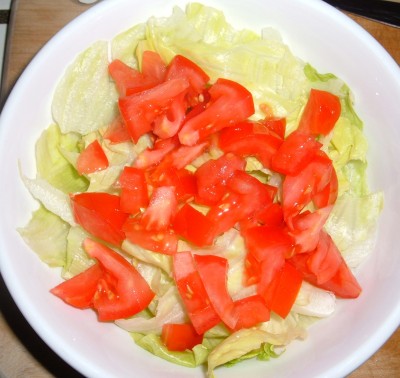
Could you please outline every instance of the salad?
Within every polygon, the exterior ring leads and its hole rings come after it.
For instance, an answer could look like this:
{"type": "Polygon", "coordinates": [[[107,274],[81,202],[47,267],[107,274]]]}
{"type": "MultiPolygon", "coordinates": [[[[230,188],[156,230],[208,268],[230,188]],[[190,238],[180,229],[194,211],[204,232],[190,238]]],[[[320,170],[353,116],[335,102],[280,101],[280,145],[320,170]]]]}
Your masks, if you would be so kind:
{"type": "Polygon", "coordinates": [[[32,179],[22,175],[25,185],[40,204],[27,225],[19,230],[24,239],[47,265],[61,268],[64,280],[50,291],[68,304],[86,311],[96,311],[100,322],[111,322],[128,331],[139,346],[160,357],[188,367],[206,364],[209,377],[219,365],[232,365],[244,359],[256,358],[266,360],[278,356],[292,340],[307,337],[307,327],[319,318],[331,315],[335,310],[335,301],[358,297],[363,291],[352,271],[365,259],[374,246],[377,220],[383,204],[382,192],[370,193],[367,183],[367,143],[362,131],[362,122],[354,111],[351,91],[343,81],[332,74],[323,74],[293,55],[276,31],[267,28],[259,35],[249,30],[236,30],[226,20],[221,11],[192,2],[183,10],[176,7],[170,17],[150,19],[116,36],[111,42],[99,41],[80,54],[65,72],[55,91],[52,106],[54,123],[46,128],[36,145],[37,176],[32,179]]]}

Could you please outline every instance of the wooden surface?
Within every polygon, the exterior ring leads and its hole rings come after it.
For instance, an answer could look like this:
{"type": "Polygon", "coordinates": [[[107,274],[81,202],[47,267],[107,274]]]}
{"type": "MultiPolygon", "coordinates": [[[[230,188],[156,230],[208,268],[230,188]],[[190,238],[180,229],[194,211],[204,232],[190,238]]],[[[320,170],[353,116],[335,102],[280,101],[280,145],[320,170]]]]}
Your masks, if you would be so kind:
{"type": "MultiPolygon", "coordinates": [[[[13,6],[3,74],[3,83],[1,93],[1,102],[5,100],[15,81],[32,58],[49,39],[68,22],[85,10],[90,7],[71,0],[13,0],[13,6]]],[[[28,324],[18,310],[5,287],[4,282],[0,281],[0,300],[2,314],[0,314],[0,377],[12,378],[17,377],[80,377],[80,375],[55,355],[35,333],[28,324]]],[[[400,377],[400,329],[398,329],[376,354],[351,374],[348,378],[384,378],[400,377]]],[[[349,15],[374,36],[388,51],[400,65],[400,30],[356,16],[349,15]]]]}

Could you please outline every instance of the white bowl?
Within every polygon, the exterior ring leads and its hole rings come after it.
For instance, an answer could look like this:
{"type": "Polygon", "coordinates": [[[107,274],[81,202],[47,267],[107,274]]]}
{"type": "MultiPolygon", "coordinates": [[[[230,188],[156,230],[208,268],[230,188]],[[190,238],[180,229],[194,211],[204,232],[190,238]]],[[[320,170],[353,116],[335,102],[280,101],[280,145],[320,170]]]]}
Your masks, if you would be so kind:
{"type": "MultiPolygon", "coordinates": [[[[356,300],[341,303],[335,314],[311,327],[308,340],[294,342],[282,357],[269,362],[247,361],[231,369],[218,369],[218,377],[268,376],[281,377],[341,377],[351,372],[367,359],[385,342],[400,323],[400,234],[399,230],[400,218],[400,162],[398,145],[400,141],[400,71],[398,66],[381,46],[366,32],[346,16],[321,1],[313,0],[216,0],[202,3],[224,10],[228,20],[237,28],[246,27],[258,31],[267,24],[277,28],[296,55],[310,62],[322,72],[333,72],[346,81],[355,93],[356,109],[365,123],[365,131],[370,142],[369,173],[372,189],[384,191],[385,201],[376,249],[358,271],[357,276],[363,288],[363,294],[356,300]]],[[[50,105],[53,89],[68,63],[82,50],[97,39],[109,39],[121,31],[152,16],[168,16],[175,4],[184,7],[185,2],[181,0],[113,0],[100,3],[76,19],[60,32],[42,49],[22,75],[8,99],[1,116],[0,133],[0,172],[1,214],[0,225],[1,271],[9,290],[20,309],[31,325],[52,349],[77,370],[89,377],[125,377],[129,376],[152,377],[204,377],[202,369],[190,369],[171,364],[155,357],[136,346],[128,334],[114,325],[98,323],[92,311],[78,311],[65,305],[49,293],[49,289],[59,282],[59,273],[43,265],[21,239],[16,229],[27,222],[31,211],[37,206],[21,183],[18,171],[18,160],[25,169],[34,171],[34,144],[43,129],[51,122],[50,105]]]]}

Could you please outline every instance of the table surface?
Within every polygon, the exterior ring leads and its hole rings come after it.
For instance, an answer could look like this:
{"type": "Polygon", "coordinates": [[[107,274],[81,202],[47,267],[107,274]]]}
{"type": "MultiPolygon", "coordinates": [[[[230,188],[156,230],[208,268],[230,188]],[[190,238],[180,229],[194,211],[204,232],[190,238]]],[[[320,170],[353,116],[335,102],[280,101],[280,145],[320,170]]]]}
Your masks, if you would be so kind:
{"type": "MultiPolygon", "coordinates": [[[[5,100],[14,83],[31,59],[46,42],[59,30],[71,20],[90,7],[90,5],[83,5],[73,0],[13,0],[7,45],[6,49],[1,94],[1,103],[5,100]]],[[[53,352],[44,343],[35,333],[23,317],[10,296],[2,280],[0,280],[0,297],[1,301],[0,326],[0,377],[57,377],[61,376],[80,377],[79,373],[69,366],[53,352]]],[[[384,377],[390,378],[400,376],[400,327],[383,346],[367,361],[348,376],[349,378],[384,377]]],[[[370,33],[383,45],[396,61],[400,64],[400,28],[395,28],[353,15],[347,14],[370,33]]]]}

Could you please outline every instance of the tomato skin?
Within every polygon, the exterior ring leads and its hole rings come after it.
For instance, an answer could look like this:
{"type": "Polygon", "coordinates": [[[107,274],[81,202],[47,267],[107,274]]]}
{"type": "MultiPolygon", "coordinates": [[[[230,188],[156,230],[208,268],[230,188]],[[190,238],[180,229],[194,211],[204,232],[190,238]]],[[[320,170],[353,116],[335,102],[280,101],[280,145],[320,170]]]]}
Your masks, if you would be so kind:
{"type": "Polygon", "coordinates": [[[263,299],[260,295],[257,294],[252,296],[241,299],[234,302],[235,312],[238,316],[238,320],[235,327],[233,331],[239,330],[243,328],[249,328],[255,326],[260,323],[268,321],[270,318],[270,312],[266,305],[265,301],[263,299]]]}
{"type": "Polygon", "coordinates": [[[112,144],[116,144],[124,142],[130,141],[131,139],[130,135],[122,119],[118,116],[109,124],[107,129],[103,135],[103,138],[109,140],[112,144]]]}
{"type": "Polygon", "coordinates": [[[119,178],[119,182],[121,186],[120,203],[121,210],[127,213],[133,214],[137,214],[141,208],[145,208],[149,204],[149,200],[148,189],[146,180],[145,175],[143,171],[134,167],[126,166],[121,174],[119,178]]]}
{"type": "Polygon", "coordinates": [[[161,83],[165,80],[166,76],[167,68],[160,55],[156,52],[149,50],[145,50],[142,55],[141,70],[142,75],[149,81],[153,83],[153,87],[154,86],[161,83]]]}
{"type": "Polygon", "coordinates": [[[178,135],[181,143],[184,145],[194,145],[199,141],[223,128],[244,120],[254,113],[254,105],[252,96],[250,92],[239,84],[230,80],[220,78],[213,84],[209,90],[211,98],[205,110],[194,117],[185,122],[178,135]]]}
{"type": "Polygon", "coordinates": [[[245,166],[245,161],[233,154],[226,154],[215,160],[209,160],[198,168],[195,173],[197,180],[198,197],[196,198],[196,202],[203,204],[210,205],[216,204],[222,197],[225,193],[226,187],[228,181],[236,170],[244,170],[245,166]]]}
{"type": "Polygon", "coordinates": [[[214,224],[204,215],[189,204],[186,203],[180,208],[175,217],[173,223],[173,229],[179,236],[200,247],[212,245],[214,238],[214,224]]]}
{"type": "Polygon", "coordinates": [[[216,325],[221,321],[210,301],[202,280],[196,267],[192,254],[189,252],[180,252],[173,255],[173,274],[175,282],[190,319],[197,333],[202,334],[216,325]]]}
{"type": "Polygon", "coordinates": [[[122,227],[129,215],[120,210],[120,196],[99,192],[87,192],[70,195],[71,203],[75,221],[83,227],[87,231],[93,235],[111,244],[119,246],[125,238],[122,227]]]}
{"type": "Polygon", "coordinates": [[[287,175],[292,175],[297,173],[303,169],[312,159],[314,155],[322,146],[322,144],[316,141],[314,137],[309,134],[306,134],[299,131],[294,131],[286,138],[272,158],[271,163],[271,168],[275,171],[287,175]]]}
{"type": "Polygon", "coordinates": [[[103,291],[105,287],[99,282],[101,290],[97,291],[93,298],[93,306],[97,312],[100,321],[111,321],[132,316],[145,309],[150,303],[154,297],[154,294],[147,283],[134,267],[118,253],[105,246],[90,239],[85,239],[83,244],[84,248],[91,257],[97,259],[103,268],[112,279],[105,278],[106,286],[112,293],[103,291]]]}
{"type": "Polygon", "coordinates": [[[328,135],[335,125],[341,114],[341,108],[340,99],[336,96],[329,92],[315,89],[311,89],[308,101],[303,112],[299,123],[298,130],[315,135],[321,134],[324,135],[328,135]]]}
{"type": "Polygon", "coordinates": [[[156,86],[141,92],[125,97],[120,97],[118,104],[120,112],[122,116],[133,141],[136,143],[141,136],[151,131],[153,127],[152,123],[159,115],[161,111],[169,106],[176,96],[180,95],[188,89],[189,83],[184,79],[174,79],[172,80],[166,81],[156,86]]]}
{"type": "Polygon", "coordinates": [[[57,296],[70,305],[82,309],[92,308],[93,304],[93,299],[98,287],[98,281],[103,277],[104,273],[100,264],[96,263],[85,271],[61,283],[50,290],[51,293],[57,296]]]}
{"type": "Polygon", "coordinates": [[[263,120],[260,122],[266,126],[266,128],[274,133],[283,140],[285,138],[286,126],[286,118],[276,117],[270,116],[272,117],[267,117],[263,120]]]}
{"type": "Polygon", "coordinates": [[[123,230],[126,237],[129,241],[143,248],[154,252],[172,255],[176,253],[177,249],[178,239],[175,233],[171,229],[167,229],[159,231],[150,230],[146,230],[140,220],[136,218],[130,218],[123,224],[123,230]]]}
{"type": "Polygon", "coordinates": [[[263,291],[263,296],[269,309],[283,318],[286,318],[290,311],[296,299],[302,283],[302,275],[295,267],[288,263],[284,263],[282,268],[275,276],[273,280],[265,291],[263,291]]]}
{"type": "Polygon", "coordinates": [[[141,218],[141,222],[145,229],[146,230],[152,230],[157,231],[166,230],[170,225],[177,210],[177,201],[175,193],[175,187],[171,186],[162,186],[154,188],[154,189],[150,199],[149,205],[144,212],[141,218]]]}
{"type": "Polygon", "coordinates": [[[106,169],[109,165],[108,159],[98,140],[95,140],[86,147],[80,154],[77,160],[77,170],[80,175],[93,173],[99,171],[106,169]]]}
{"type": "Polygon", "coordinates": [[[191,350],[195,346],[202,343],[203,335],[198,335],[194,327],[189,323],[176,324],[168,323],[163,325],[162,329],[161,338],[162,342],[166,345],[167,349],[171,351],[180,351],[191,350]]]}
{"type": "Polygon", "coordinates": [[[238,315],[235,311],[234,303],[227,290],[227,283],[228,261],[222,257],[214,255],[194,255],[196,266],[206,291],[213,307],[220,318],[230,329],[234,329],[238,320],[238,315]]]}

